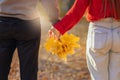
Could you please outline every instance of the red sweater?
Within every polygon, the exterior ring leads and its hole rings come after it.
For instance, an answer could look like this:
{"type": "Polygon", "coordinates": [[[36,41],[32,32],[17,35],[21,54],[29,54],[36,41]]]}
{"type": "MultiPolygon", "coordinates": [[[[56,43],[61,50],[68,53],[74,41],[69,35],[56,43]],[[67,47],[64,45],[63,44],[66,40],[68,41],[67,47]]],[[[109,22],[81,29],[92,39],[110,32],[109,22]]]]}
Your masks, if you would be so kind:
{"type": "Polygon", "coordinates": [[[86,16],[88,21],[91,22],[96,21],[102,18],[111,17],[115,18],[116,19],[120,19],[120,0],[113,0],[115,1],[111,0],[75,0],[74,5],[72,7],[63,18],[63,19],[55,24],[54,25],[55,28],[59,31],[60,31],[61,34],[63,34],[67,31],[71,29],[82,17],[84,15],[85,11],[87,11],[87,15],[86,16]],[[111,4],[110,1],[113,1],[111,4]],[[116,7],[118,8],[115,8],[116,7]]]}

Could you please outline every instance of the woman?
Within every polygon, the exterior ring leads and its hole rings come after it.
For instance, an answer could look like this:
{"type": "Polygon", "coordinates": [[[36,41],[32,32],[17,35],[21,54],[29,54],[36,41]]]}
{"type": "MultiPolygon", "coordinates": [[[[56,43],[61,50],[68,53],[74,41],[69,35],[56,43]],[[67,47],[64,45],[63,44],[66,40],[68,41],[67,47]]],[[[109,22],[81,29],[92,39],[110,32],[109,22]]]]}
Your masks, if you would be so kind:
{"type": "Polygon", "coordinates": [[[51,30],[54,34],[58,36],[58,33],[55,32],[58,31],[62,34],[71,29],[81,18],[85,12],[86,10],[87,12],[87,19],[90,23],[89,25],[89,29],[87,43],[87,48],[86,55],[88,68],[91,76],[92,80],[120,80],[120,42],[120,9],[120,0],[75,0],[74,4],[61,21],[57,22],[51,30]]]}

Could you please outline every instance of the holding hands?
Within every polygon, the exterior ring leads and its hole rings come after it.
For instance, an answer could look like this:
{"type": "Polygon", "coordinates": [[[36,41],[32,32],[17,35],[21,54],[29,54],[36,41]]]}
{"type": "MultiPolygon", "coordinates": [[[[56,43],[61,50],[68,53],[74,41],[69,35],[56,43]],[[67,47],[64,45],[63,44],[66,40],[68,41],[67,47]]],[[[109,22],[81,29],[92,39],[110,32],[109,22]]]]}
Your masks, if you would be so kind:
{"type": "Polygon", "coordinates": [[[48,32],[50,39],[52,37],[56,39],[59,39],[61,35],[61,33],[56,29],[52,26],[51,27],[48,32]]]}

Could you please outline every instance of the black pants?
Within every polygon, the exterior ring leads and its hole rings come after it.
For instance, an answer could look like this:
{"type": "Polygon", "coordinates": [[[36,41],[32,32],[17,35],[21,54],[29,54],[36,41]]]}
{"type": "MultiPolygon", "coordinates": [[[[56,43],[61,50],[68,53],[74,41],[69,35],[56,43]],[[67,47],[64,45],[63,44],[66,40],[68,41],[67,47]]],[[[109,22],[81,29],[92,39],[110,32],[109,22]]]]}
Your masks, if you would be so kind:
{"type": "Polygon", "coordinates": [[[31,20],[23,20],[15,18],[7,17],[0,17],[0,80],[8,80],[8,76],[10,68],[11,61],[12,59],[13,53],[16,47],[18,49],[18,53],[20,64],[20,70],[21,80],[37,80],[38,63],[38,55],[40,40],[40,23],[39,19],[31,20]]]}

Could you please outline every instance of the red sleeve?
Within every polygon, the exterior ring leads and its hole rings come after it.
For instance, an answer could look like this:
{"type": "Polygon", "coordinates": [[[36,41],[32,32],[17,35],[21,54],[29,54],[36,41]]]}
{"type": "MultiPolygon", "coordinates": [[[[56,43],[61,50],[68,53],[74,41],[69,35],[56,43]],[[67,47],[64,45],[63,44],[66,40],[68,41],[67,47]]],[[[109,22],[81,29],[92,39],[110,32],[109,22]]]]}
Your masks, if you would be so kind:
{"type": "Polygon", "coordinates": [[[71,8],[63,18],[63,19],[55,24],[54,25],[55,28],[59,31],[60,31],[61,34],[63,34],[67,31],[69,30],[80,20],[84,13],[89,3],[89,0],[75,0],[75,1],[72,7],[71,8]]]}

